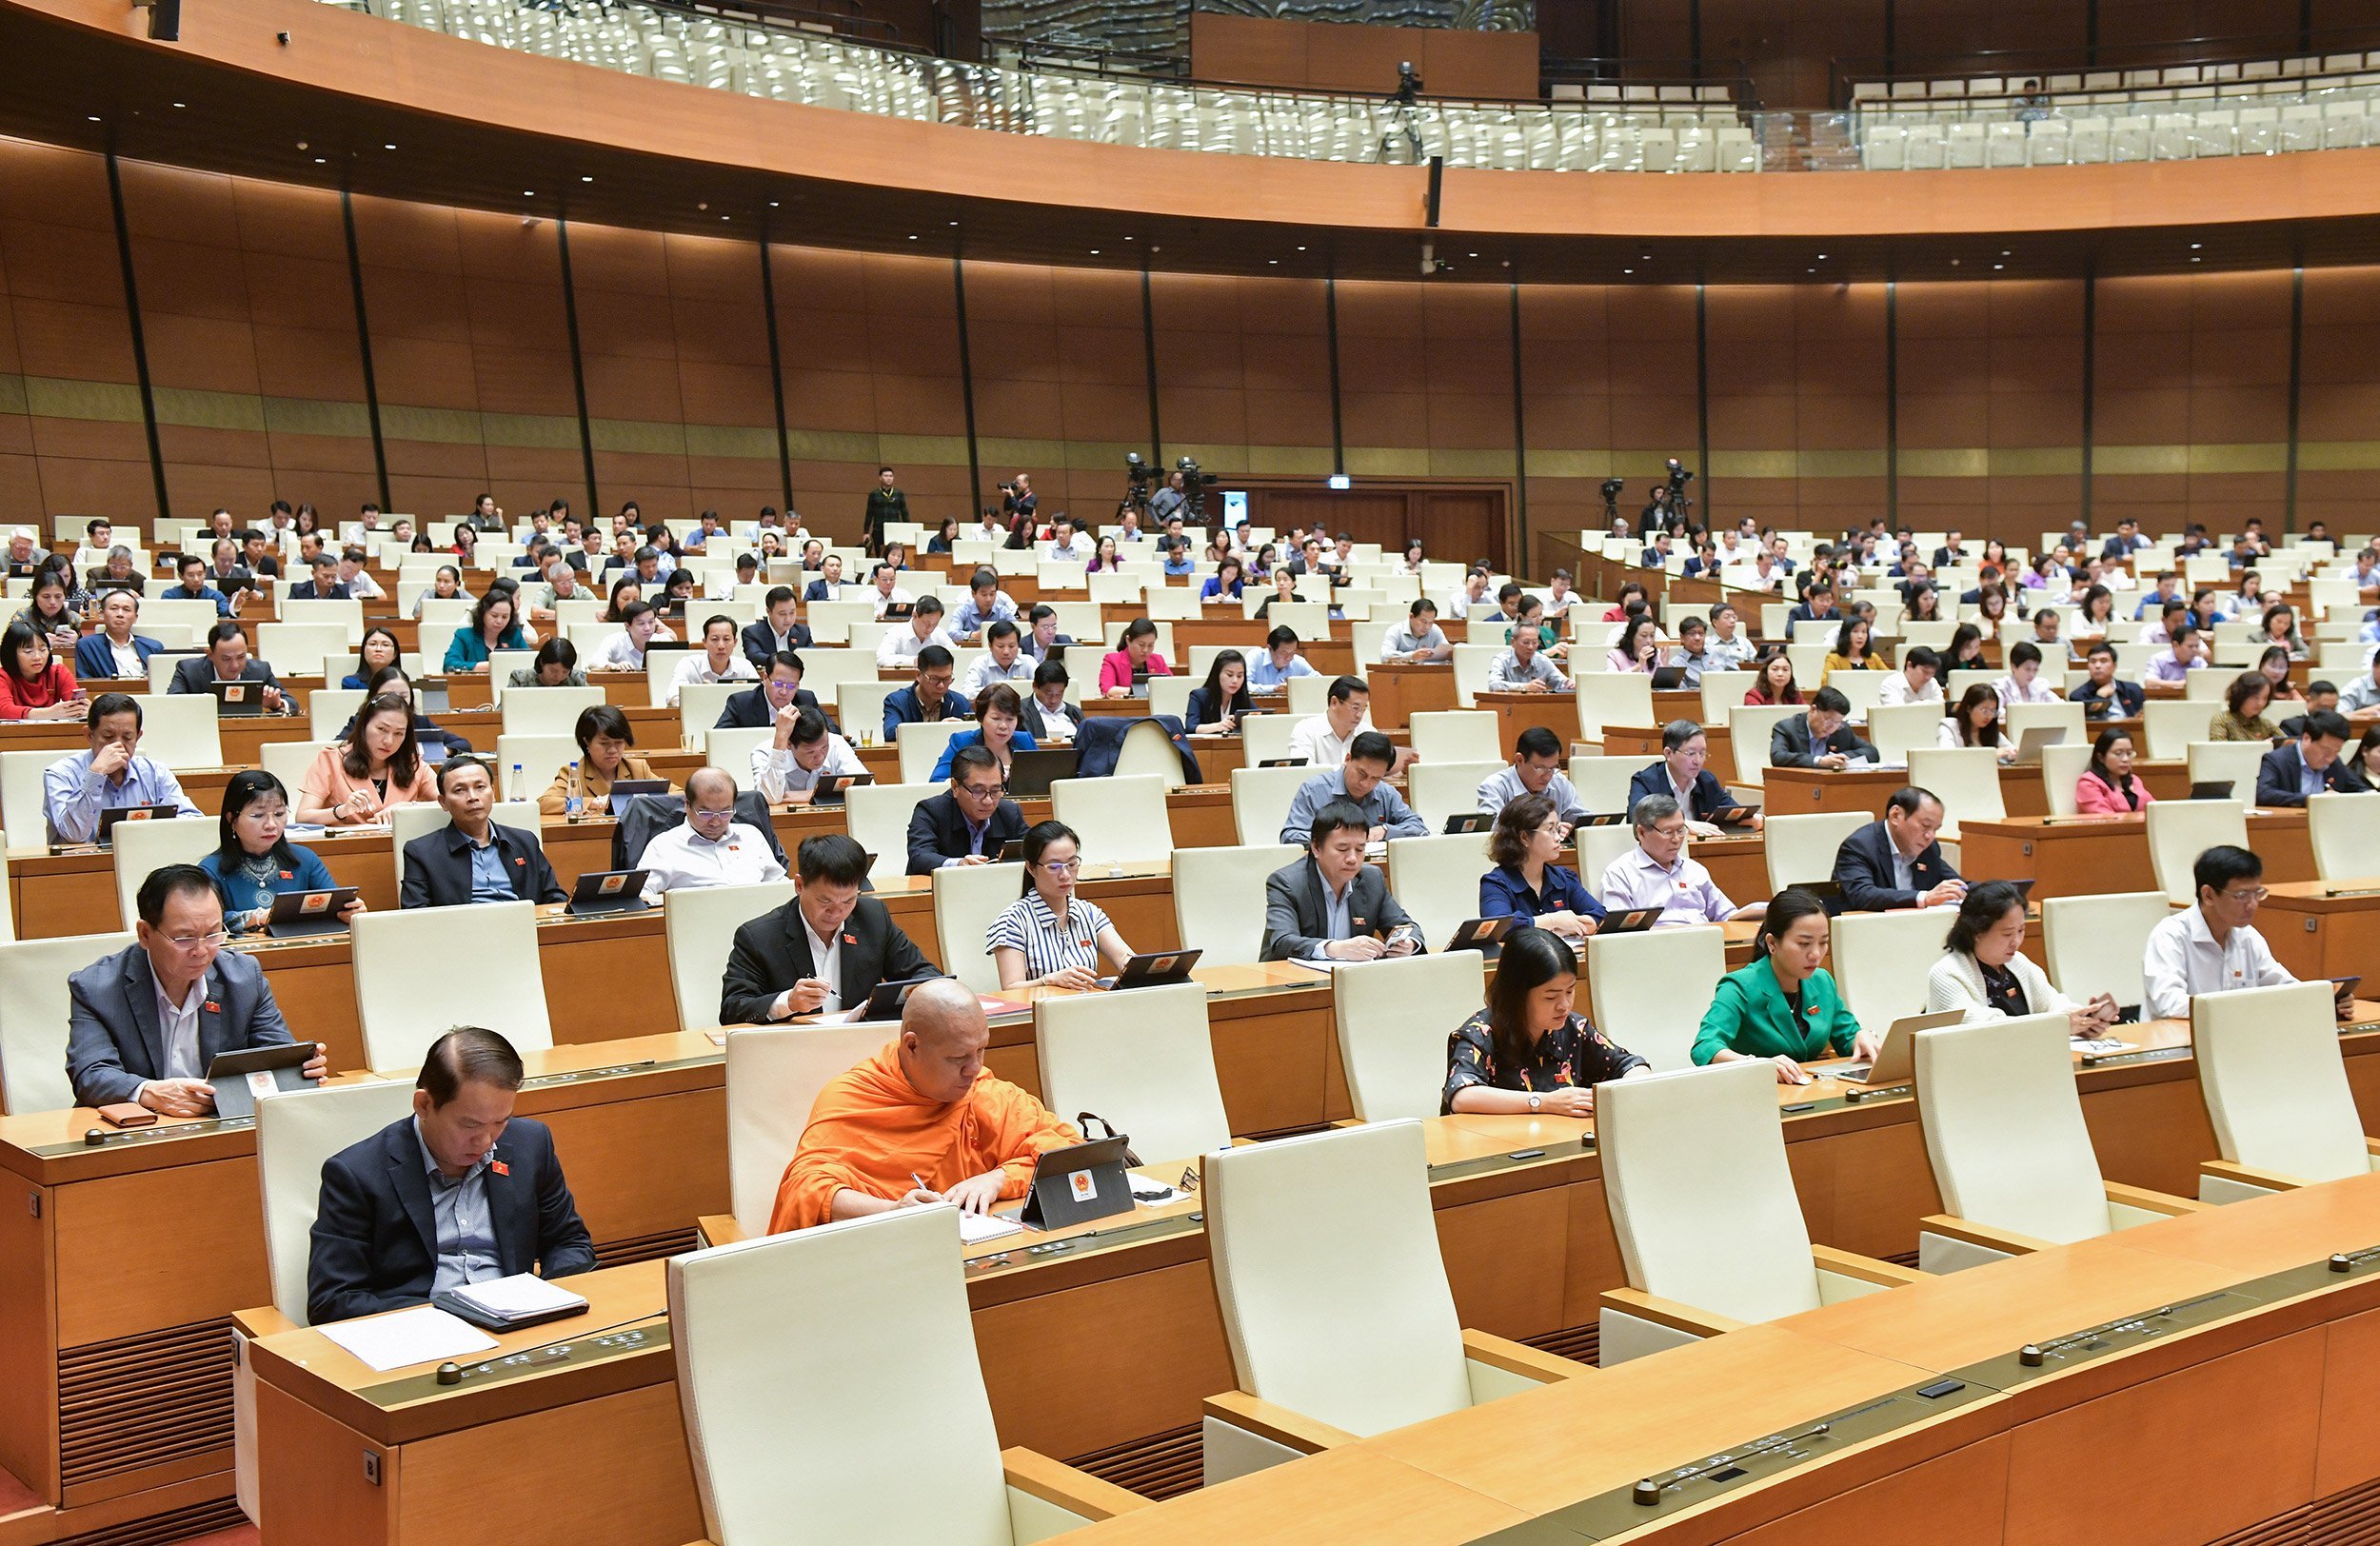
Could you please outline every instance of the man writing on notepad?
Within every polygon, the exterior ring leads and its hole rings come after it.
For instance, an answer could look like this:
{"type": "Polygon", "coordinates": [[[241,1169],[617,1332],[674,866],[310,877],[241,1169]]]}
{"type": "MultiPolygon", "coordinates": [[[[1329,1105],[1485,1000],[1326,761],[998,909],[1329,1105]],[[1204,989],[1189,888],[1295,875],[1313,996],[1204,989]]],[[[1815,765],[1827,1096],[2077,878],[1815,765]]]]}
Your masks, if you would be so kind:
{"type": "Polygon", "coordinates": [[[418,1077],[412,1114],[334,1156],[324,1164],[307,1276],[307,1317],[315,1324],[427,1303],[434,1295],[473,1283],[537,1271],[548,1279],[596,1268],[589,1233],[579,1217],[545,1125],[511,1115],[525,1069],[512,1045],[492,1030],[459,1026],[435,1041],[418,1077]]]}
{"type": "Polygon", "coordinates": [[[922,984],[908,998],[898,1037],[867,1061],[834,1080],[821,1092],[779,1190],[770,1223],[772,1233],[946,1200],[970,1213],[985,1213],[995,1202],[1025,1196],[1039,1154],[1081,1143],[1081,1135],[1024,1091],[990,1074],[982,1058],[991,1036],[976,994],[951,979],[922,984]]]}
{"type": "Polygon", "coordinates": [[[796,856],[796,897],[737,928],[723,976],[720,1022],[731,1025],[783,1021],[796,1016],[831,1013],[864,1003],[879,984],[938,975],[938,969],[899,927],[880,899],[863,894],[870,861],[859,842],[843,833],[820,833],[803,840],[796,856]]]}

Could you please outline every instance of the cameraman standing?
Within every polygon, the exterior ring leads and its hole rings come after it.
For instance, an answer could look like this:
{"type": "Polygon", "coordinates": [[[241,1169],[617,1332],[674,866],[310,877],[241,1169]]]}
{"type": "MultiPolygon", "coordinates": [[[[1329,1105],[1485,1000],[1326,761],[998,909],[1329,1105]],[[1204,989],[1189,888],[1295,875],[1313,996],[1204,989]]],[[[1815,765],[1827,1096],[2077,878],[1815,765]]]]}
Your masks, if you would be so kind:
{"type": "Polygon", "coordinates": [[[1038,500],[1033,490],[1029,474],[1020,471],[1012,482],[1000,485],[1003,497],[1002,508],[1008,517],[1008,535],[1006,546],[1011,549],[1030,549],[1039,534],[1036,514],[1038,500]]]}
{"type": "Polygon", "coordinates": [[[1167,474],[1166,484],[1149,498],[1148,508],[1152,523],[1161,529],[1168,519],[1177,512],[1184,512],[1187,502],[1184,473],[1178,469],[1167,474]]]}
{"type": "Polygon", "coordinates": [[[1683,523],[1673,502],[1672,489],[1667,484],[1656,484],[1652,486],[1651,501],[1641,512],[1639,523],[1639,537],[1649,542],[1653,536],[1661,531],[1676,531],[1683,523]]]}

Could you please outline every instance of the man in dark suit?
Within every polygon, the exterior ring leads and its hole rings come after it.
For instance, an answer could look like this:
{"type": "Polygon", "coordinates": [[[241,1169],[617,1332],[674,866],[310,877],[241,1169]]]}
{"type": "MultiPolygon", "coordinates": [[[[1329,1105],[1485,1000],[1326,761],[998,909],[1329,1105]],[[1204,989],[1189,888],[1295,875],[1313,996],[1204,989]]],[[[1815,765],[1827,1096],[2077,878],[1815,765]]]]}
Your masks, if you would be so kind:
{"type": "Polygon", "coordinates": [[[2313,793],[2351,792],[2361,788],[2340,758],[2346,743],[2353,733],[2345,718],[2333,710],[2315,710],[2305,715],[2302,732],[2296,739],[2266,753],[2259,767],[2255,795],[2257,805],[2267,807],[2304,807],[2313,793]]]}
{"type": "Polygon", "coordinates": [[[867,854],[854,839],[840,833],[821,833],[803,840],[796,858],[796,898],[737,928],[723,978],[720,1021],[725,1024],[758,1023],[858,1006],[883,982],[909,981],[940,972],[895,923],[881,900],[863,893],[868,871],[867,854]]]}
{"type": "Polygon", "coordinates": [[[904,492],[897,486],[894,469],[880,466],[879,483],[868,494],[863,520],[863,530],[870,552],[882,553],[887,523],[906,523],[910,519],[904,492]]]}
{"type": "Polygon", "coordinates": [[[288,600],[327,599],[348,599],[348,587],[338,579],[338,561],[326,551],[318,554],[310,562],[310,578],[292,585],[286,595],[288,600]]]}
{"type": "Polygon", "coordinates": [[[765,616],[743,627],[741,637],[742,650],[757,671],[766,672],[772,660],[781,654],[813,646],[811,630],[796,620],[797,597],[791,586],[780,585],[770,588],[764,599],[765,616]]]}
{"type": "Polygon", "coordinates": [[[2145,700],[2145,690],[2135,683],[2116,678],[2117,658],[2113,646],[2103,640],[2093,644],[2086,656],[2088,678],[2068,689],[2068,700],[2084,704],[2087,721],[2140,717],[2145,700]]]}
{"type": "Polygon", "coordinates": [[[762,684],[732,694],[724,704],[714,728],[768,728],[783,710],[807,708],[820,713],[831,730],[837,729],[833,717],[821,708],[814,695],[800,686],[805,669],[798,654],[781,650],[766,663],[762,684]]]}
{"type": "Polygon", "coordinates": [[[1773,727],[1769,762],[1772,766],[1839,770],[1854,762],[1877,761],[1877,748],[1854,736],[1843,723],[1851,706],[1840,690],[1822,686],[1812,696],[1807,713],[1779,720],[1773,727]]]}
{"type": "MultiPolygon", "coordinates": [[[[132,1102],[168,1116],[199,1117],[213,1111],[214,1096],[206,1072],[217,1053],[293,1042],[256,959],[243,954],[223,955],[223,909],[211,877],[196,864],[169,864],[150,873],[136,893],[136,943],[70,975],[67,1065],[78,1103],[92,1108],[132,1102]]],[[[321,1079],[327,1069],[320,1045],[304,1069],[308,1079],[321,1079]]]]}
{"type": "Polygon", "coordinates": [[[978,743],[961,746],[952,758],[949,789],[918,803],[907,830],[907,874],[922,875],[955,864],[994,862],[1006,842],[1022,838],[1026,828],[1018,803],[1004,798],[999,764],[989,750],[978,743]]]}
{"type": "Polygon", "coordinates": [[[1690,823],[1701,823],[1710,832],[1713,813],[1739,804],[1706,765],[1709,744],[1703,728],[1693,721],[1679,720],[1664,725],[1662,758],[1636,773],[1630,783],[1627,807],[1632,813],[1642,799],[1657,795],[1676,799],[1690,823]]]}
{"type": "Polygon", "coordinates": [[[1021,726],[1041,746],[1073,741],[1080,735],[1083,716],[1078,706],[1065,701],[1064,694],[1070,679],[1063,661],[1043,660],[1035,667],[1031,684],[1034,692],[1024,702],[1021,726]]]}
{"type": "Polygon", "coordinates": [[[245,632],[236,622],[220,621],[208,631],[205,655],[179,662],[168,685],[168,694],[208,694],[213,682],[247,682],[262,684],[261,701],[267,713],[288,714],[295,712],[295,700],[283,691],[269,664],[250,658],[245,632]]]}
{"type": "Polygon", "coordinates": [[[950,650],[940,644],[929,644],[920,649],[915,659],[917,674],[913,684],[887,694],[883,700],[883,735],[885,743],[894,743],[899,725],[911,723],[929,723],[967,717],[966,708],[950,691],[955,676],[955,660],[950,650]]]}
{"type": "Polygon", "coordinates": [[[449,824],[407,842],[400,905],[407,908],[526,901],[556,904],[567,900],[535,833],[494,823],[495,784],[488,764],[473,757],[456,757],[437,768],[438,801],[450,817],[449,824]]]}
{"type": "Polygon", "coordinates": [[[536,1272],[548,1280],[593,1270],[598,1264],[545,1123],[511,1115],[525,1070],[517,1053],[501,1035],[480,1027],[458,1027],[435,1041],[417,1079],[412,1114],[333,1156],[324,1165],[307,1273],[307,1317],[314,1325],[428,1303],[436,1294],[494,1278],[536,1272]]]}
{"type": "Polygon", "coordinates": [[[1857,912],[1954,904],[1965,896],[1966,885],[1942,854],[1936,839],[1943,818],[1943,806],[1933,793],[1912,785],[1897,791],[1889,799],[1884,818],[1851,834],[1838,848],[1833,878],[1841,892],[1841,908],[1857,912]]]}
{"type": "Polygon", "coordinates": [[[804,604],[837,600],[843,582],[843,561],[839,555],[829,554],[824,557],[819,576],[809,581],[803,597],[804,604]]]}
{"type": "Polygon", "coordinates": [[[1934,568],[1940,568],[1965,563],[1961,532],[1954,528],[1946,532],[1946,540],[1943,545],[1937,547],[1932,561],[1934,568]]]}
{"type": "Polygon", "coordinates": [[[1335,801],[1321,806],[1313,817],[1308,835],[1308,855],[1268,877],[1261,960],[1365,960],[1411,955],[1423,948],[1418,926],[1388,891],[1384,872],[1364,862],[1371,817],[1352,802],[1335,801]]]}
{"type": "Polygon", "coordinates": [[[132,632],[140,610],[140,597],[129,589],[109,590],[99,605],[100,628],[77,641],[72,663],[77,681],[137,678],[146,687],[149,659],[164,647],[160,641],[132,632]],[[119,669],[118,650],[131,650],[136,668],[119,669]]]}

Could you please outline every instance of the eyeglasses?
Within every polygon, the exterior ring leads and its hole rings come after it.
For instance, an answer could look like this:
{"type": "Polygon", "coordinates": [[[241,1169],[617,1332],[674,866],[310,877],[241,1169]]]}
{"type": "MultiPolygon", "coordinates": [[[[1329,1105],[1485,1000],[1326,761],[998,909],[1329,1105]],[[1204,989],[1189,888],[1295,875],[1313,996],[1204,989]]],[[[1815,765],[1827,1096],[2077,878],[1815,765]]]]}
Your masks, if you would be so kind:
{"type": "Polygon", "coordinates": [[[996,797],[1001,793],[1002,785],[997,783],[986,785],[982,785],[962,782],[958,785],[959,790],[970,797],[979,800],[988,800],[996,797]]]}
{"type": "Polygon", "coordinates": [[[1082,863],[1081,858],[1078,857],[1062,860],[1045,860],[1041,862],[1041,868],[1057,872],[1075,872],[1081,870],[1082,863]]]}
{"type": "Polygon", "coordinates": [[[189,952],[208,947],[221,947],[230,937],[228,931],[218,930],[209,934],[194,937],[168,937],[168,942],[182,951],[189,952]]]}
{"type": "Polygon", "coordinates": [[[2260,903],[2267,900],[2271,894],[2269,888],[2260,886],[2251,891],[2226,890],[2222,895],[2223,899],[2236,904],[2245,903],[2260,903]]]}

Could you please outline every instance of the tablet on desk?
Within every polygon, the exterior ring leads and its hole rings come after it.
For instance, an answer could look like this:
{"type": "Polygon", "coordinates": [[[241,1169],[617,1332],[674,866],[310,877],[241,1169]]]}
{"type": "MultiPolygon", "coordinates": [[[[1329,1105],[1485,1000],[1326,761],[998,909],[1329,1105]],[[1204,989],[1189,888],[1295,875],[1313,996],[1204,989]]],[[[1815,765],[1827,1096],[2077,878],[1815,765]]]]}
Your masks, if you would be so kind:
{"type": "Polygon", "coordinates": [[[923,982],[942,980],[937,976],[923,976],[912,979],[880,982],[870,993],[865,1002],[847,1018],[852,1021],[898,1020],[911,993],[923,982]]]}
{"type": "Polygon", "coordinates": [[[642,868],[585,873],[578,877],[565,908],[567,916],[580,917],[604,916],[646,910],[650,904],[641,896],[649,873],[642,868]]]}
{"type": "Polygon", "coordinates": [[[1442,830],[1445,835],[1469,834],[1492,832],[1497,817],[1486,813],[1471,812],[1449,815],[1442,830]]]}
{"type": "Polygon", "coordinates": [[[1498,946],[1519,922],[1518,915],[1505,915],[1497,918],[1474,918],[1460,924],[1454,933],[1446,947],[1448,951],[1476,950],[1484,953],[1498,946]]]}
{"type": "Polygon", "coordinates": [[[1048,798],[1052,782],[1075,778],[1079,770],[1081,752],[1078,746],[1067,744],[1012,752],[1006,797],[1017,800],[1048,798]]]}
{"type": "Polygon", "coordinates": [[[216,1117],[226,1119],[253,1117],[258,1096],[312,1087],[300,1070],[316,1055],[316,1045],[309,1041],[287,1044],[228,1051],[217,1054],[209,1062],[207,1079],[214,1090],[216,1117]]]}
{"type": "Polygon", "coordinates": [[[841,805],[845,803],[847,790],[858,785],[874,783],[873,774],[831,774],[822,776],[813,786],[811,804],[816,805],[841,805]]]}
{"type": "Polygon", "coordinates": [[[1625,934],[1649,930],[1657,923],[1665,909],[1656,906],[1611,911],[1596,928],[1597,935],[1625,934]]]}
{"type": "Polygon", "coordinates": [[[274,939],[298,938],[345,932],[347,926],[341,914],[359,896],[357,887],[338,887],[330,889],[284,892],[276,895],[266,924],[266,934],[274,939]]]}
{"type": "Polygon", "coordinates": [[[1203,953],[1198,949],[1135,954],[1117,975],[1099,979],[1101,988],[1119,991],[1152,986],[1178,984],[1189,981],[1191,969],[1203,953]]]}
{"type": "Polygon", "coordinates": [[[1026,1226],[1046,1231],[1132,1211],[1135,1205],[1129,1182],[1125,1139],[1112,1136],[1038,1154],[1028,1196],[1018,1219],[1026,1226]]]}
{"type": "Polygon", "coordinates": [[[94,841],[101,847],[111,846],[113,828],[122,822],[173,819],[179,815],[179,806],[162,803],[105,809],[99,815],[94,841]]]}
{"type": "Polygon", "coordinates": [[[209,692],[215,697],[219,717],[254,717],[266,713],[263,702],[264,684],[260,682],[239,681],[214,681],[208,684],[209,692]]]}
{"type": "Polygon", "coordinates": [[[1682,689],[1685,684],[1685,668],[1678,666],[1656,666],[1652,673],[1652,688],[1656,691],[1673,691],[1682,689]]]}
{"type": "Polygon", "coordinates": [[[616,819],[624,815],[630,801],[639,796],[664,796],[672,793],[668,781],[662,779],[630,779],[616,782],[610,785],[607,798],[609,813],[616,819]]]}
{"type": "Polygon", "coordinates": [[[2227,801],[2232,798],[2236,781],[2224,780],[2220,781],[2196,781],[2192,783],[2189,798],[2192,800],[2205,800],[2227,801]]]}
{"type": "Polygon", "coordinates": [[[1711,824],[1722,827],[1747,827],[1752,825],[1759,814],[1761,806],[1737,804],[1716,808],[1705,818],[1711,824]]]}

